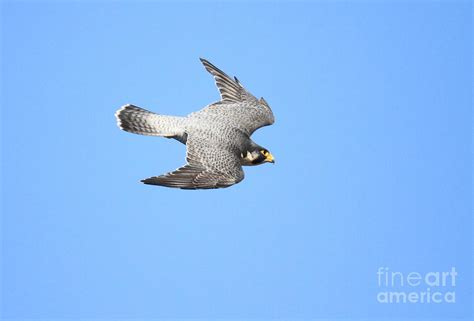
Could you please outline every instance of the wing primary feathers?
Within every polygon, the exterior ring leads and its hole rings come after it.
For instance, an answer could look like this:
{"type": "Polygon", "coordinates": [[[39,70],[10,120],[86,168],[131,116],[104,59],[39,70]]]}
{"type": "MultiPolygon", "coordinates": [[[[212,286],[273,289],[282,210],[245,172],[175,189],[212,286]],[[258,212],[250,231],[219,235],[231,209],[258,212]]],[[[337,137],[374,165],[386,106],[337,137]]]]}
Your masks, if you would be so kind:
{"type": "Polygon", "coordinates": [[[200,60],[206,69],[214,78],[219,91],[221,95],[221,100],[225,102],[239,102],[251,100],[255,100],[255,97],[248,93],[235,76],[233,79],[224,72],[214,65],[205,59],[200,58],[200,60]]]}
{"type": "Polygon", "coordinates": [[[211,189],[228,187],[238,182],[236,179],[226,176],[219,172],[214,172],[211,170],[187,164],[173,172],[168,173],[164,175],[152,177],[140,181],[145,184],[152,185],[157,185],[176,188],[187,189],[211,189]]]}
{"type": "Polygon", "coordinates": [[[257,129],[264,126],[273,124],[274,116],[268,103],[262,98],[258,100],[244,88],[237,77],[231,77],[205,59],[199,58],[205,68],[213,77],[221,96],[221,101],[209,105],[202,110],[183,117],[160,115],[133,105],[126,105],[119,109],[116,114],[117,122],[120,128],[133,133],[174,138],[185,144],[187,149],[185,165],[171,172],[141,180],[145,184],[184,189],[209,189],[224,188],[238,183],[244,179],[244,173],[241,160],[243,156],[242,150],[249,144],[255,144],[250,139],[250,135],[257,129]]]}

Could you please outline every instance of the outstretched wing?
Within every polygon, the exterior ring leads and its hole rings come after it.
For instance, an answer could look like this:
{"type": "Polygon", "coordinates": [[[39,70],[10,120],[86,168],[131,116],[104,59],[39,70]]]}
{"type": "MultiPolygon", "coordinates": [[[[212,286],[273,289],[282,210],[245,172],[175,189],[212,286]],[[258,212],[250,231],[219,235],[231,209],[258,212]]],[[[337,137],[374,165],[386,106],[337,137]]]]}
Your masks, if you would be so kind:
{"type": "Polygon", "coordinates": [[[221,100],[224,102],[233,102],[252,101],[256,101],[256,98],[245,89],[236,77],[233,79],[221,70],[212,64],[208,61],[200,57],[201,62],[209,73],[213,75],[218,89],[221,95],[221,100]]]}
{"type": "Polygon", "coordinates": [[[241,166],[239,155],[234,151],[226,146],[215,144],[210,144],[202,139],[190,136],[187,141],[187,164],[179,169],[164,175],[152,177],[142,180],[144,184],[157,185],[185,189],[207,189],[224,188],[235,184],[241,181],[244,177],[244,173],[241,166]]]}
{"type": "Polygon", "coordinates": [[[263,98],[257,99],[243,87],[236,77],[233,79],[221,70],[203,58],[199,58],[207,70],[214,78],[221,95],[221,102],[216,103],[211,105],[206,108],[206,112],[223,114],[227,120],[236,123],[238,127],[244,129],[250,135],[257,129],[264,126],[270,125],[274,123],[274,115],[269,105],[263,98]]]}
{"type": "Polygon", "coordinates": [[[194,166],[188,164],[172,172],[159,176],[152,177],[142,180],[143,183],[151,185],[157,185],[185,189],[211,189],[228,187],[238,182],[237,180],[231,177],[226,177],[221,174],[199,166],[194,166]]]}

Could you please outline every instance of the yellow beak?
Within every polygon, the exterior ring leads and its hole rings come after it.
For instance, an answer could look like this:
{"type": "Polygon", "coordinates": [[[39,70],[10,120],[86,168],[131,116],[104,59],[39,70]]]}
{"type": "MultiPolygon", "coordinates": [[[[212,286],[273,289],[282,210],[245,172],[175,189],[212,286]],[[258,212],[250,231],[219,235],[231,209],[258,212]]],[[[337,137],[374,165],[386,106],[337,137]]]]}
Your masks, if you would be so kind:
{"type": "Polygon", "coordinates": [[[270,153],[269,152],[265,159],[266,162],[276,163],[275,162],[273,155],[270,153]]]}

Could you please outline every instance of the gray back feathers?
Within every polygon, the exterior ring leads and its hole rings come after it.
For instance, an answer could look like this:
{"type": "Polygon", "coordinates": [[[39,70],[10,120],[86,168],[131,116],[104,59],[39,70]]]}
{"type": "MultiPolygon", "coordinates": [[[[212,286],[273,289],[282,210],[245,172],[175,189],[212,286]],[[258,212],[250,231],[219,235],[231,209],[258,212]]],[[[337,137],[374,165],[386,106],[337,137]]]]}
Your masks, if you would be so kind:
{"type": "Polygon", "coordinates": [[[258,128],[273,124],[274,116],[269,106],[263,98],[258,100],[244,88],[237,78],[233,79],[205,59],[200,59],[205,68],[214,78],[221,96],[221,100],[185,117],[163,116],[132,105],[127,105],[118,110],[116,114],[119,127],[126,131],[138,134],[162,136],[176,139],[187,145],[186,165],[172,172],[142,180],[146,184],[159,185],[187,189],[203,189],[227,187],[239,182],[245,177],[241,164],[241,154],[255,144],[250,139],[251,134],[258,128]]]}

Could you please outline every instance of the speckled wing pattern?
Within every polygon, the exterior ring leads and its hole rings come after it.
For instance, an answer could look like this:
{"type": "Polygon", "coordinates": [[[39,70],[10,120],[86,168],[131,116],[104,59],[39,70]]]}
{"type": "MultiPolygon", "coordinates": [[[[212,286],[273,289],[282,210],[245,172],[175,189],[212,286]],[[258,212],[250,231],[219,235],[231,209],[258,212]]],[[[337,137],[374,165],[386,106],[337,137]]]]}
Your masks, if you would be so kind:
{"type": "Polygon", "coordinates": [[[258,100],[250,93],[246,90],[236,77],[233,79],[221,70],[206,60],[201,58],[200,59],[207,71],[214,77],[217,87],[221,95],[221,101],[210,105],[199,113],[205,112],[212,114],[219,114],[226,117],[226,122],[243,130],[250,136],[257,129],[274,123],[274,116],[267,102],[262,97],[258,100]]]}
{"type": "Polygon", "coordinates": [[[239,182],[245,177],[241,165],[241,151],[246,149],[250,141],[250,135],[257,129],[263,126],[270,125],[274,122],[273,112],[263,98],[258,100],[244,88],[236,78],[231,78],[206,60],[201,60],[207,71],[212,74],[221,95],[221,100],[187,116],[185,120],[185,128],[187,151],[187,164],[180,168],[164,175],[151,177],[141,181],[147,184],[158,185],[186,189],[207,189],[227,187],[239,182]]]}
{"type": "Polygon", "coordinates": [[[208,140],[202,138],[196,135],[188,137],[187,144],[187,148],[186,165],[172,172],[159,176],[146,179],[142,181],[146,184],[158,185],[186,189],[203,189],[224,188],[235,184],[241,181],[244,177],[244,173],[240,164],[240,160],[237,153],[220,145],[210,145],[208,140]]]}

